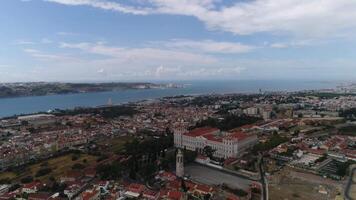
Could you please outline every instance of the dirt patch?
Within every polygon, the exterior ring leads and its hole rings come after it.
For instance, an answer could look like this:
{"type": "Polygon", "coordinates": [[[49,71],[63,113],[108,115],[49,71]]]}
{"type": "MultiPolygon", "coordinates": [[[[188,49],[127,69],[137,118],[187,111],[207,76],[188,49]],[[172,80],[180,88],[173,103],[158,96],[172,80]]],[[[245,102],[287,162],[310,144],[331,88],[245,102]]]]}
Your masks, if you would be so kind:
{"type": "Polygon", "coordinates": [[[334,199],[338,193],[338,186],[333,184],[329,182],[325,184],[323,184],[322,178],[317,177],[311,174],[305,174],[302,177],[300,172],[296,173],[290,171],[290,169],[283,169],[283,170],[275,174],[270,178],[269,183],[269,195],[270,199],[277,200],[296,199],[300,200],[321,199],[334,199]],[[295,175],[301,176],[301,178],[293,176],[295,175]]]}

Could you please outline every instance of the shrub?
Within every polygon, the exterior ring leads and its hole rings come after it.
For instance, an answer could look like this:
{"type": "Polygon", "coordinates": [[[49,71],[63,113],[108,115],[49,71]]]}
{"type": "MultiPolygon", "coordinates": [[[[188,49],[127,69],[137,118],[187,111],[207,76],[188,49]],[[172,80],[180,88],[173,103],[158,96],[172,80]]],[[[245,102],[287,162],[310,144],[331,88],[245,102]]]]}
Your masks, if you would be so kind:
{"type": "Polygon", "coordinates": [[[12,181],[8,178],[2,178],[4,179],[0,179],[0,184],[10,184],[11,182],[12,181]]]}
{"type": "Polygon", "coordinates": [[[79,159],[79,155],[75,154],[73,155],[72,156],[71,160],[74,161],[75,161],[79,159]]]}
{"type": "Polygon", "coordinates": [[[74,170],[78,170],[83,169],[86,167],[84,165],[80,163],[77,163],[73,165],[72,168],[74,170]]]}
{"type": "Polygon", "coordinates": [[[52,170],[49,168],[43,168],[39,170],[38,170],[35,176],[38,177],[39,177],[49,174],[52,170]]]}
{"type": "Polygon", "coordinates": [[[32,176],[29,176],[25,177],[20,180],[22,184],[23,183],[24,184],[29,183],[33,181],[33,177],[32,176]]]}

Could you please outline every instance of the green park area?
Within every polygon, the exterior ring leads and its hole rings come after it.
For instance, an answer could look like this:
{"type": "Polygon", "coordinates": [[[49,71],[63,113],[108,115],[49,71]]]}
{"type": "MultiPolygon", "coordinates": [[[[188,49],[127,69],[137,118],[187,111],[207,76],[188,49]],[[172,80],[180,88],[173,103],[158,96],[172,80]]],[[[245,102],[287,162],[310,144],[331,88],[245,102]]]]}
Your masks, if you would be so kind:
{"type": "Polygon", "coordinates": [[[90,165],[95,164],[97,157],[92,155],[84,154],[79,154],[72,153],[63,155],[46,160],[35,164],[27,165],[1,173],[0,174],[0,182],[29,182],[29,180],[39,180],[44,181],[48,180],[52,177],[58,180],[62,176],[68,171],[72,170],[74,168],[83,168],[90,165]]]}

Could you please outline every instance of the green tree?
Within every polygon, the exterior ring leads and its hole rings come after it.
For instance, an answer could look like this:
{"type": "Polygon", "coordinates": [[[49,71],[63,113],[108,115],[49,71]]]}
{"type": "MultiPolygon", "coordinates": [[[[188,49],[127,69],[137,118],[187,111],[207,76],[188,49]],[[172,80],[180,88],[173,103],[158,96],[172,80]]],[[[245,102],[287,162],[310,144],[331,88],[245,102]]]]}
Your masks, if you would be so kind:
{"type": "Polygon", "coordinates": [[[85,167],[83,164],[79,163],[75,163],[72,167],[73,170],[78,170],[86,168],[85,167]]]}
{"type": "Polygon", "coordinates": [[[205,146],[203,149],[204,154],[211,159],[212,159],[214,154],[216,150],[214,149],[210,146],[205,146]]]}
{"type": "Polygon", "coordinates": [[[48,174],[53,170],[49,168],[41,168],[43,169],[39,169],[36,174],[35,176],[38,177],[44,176],[48,174]]]}
{"type": "Polygon", "coordinates": [[[276,133],[275,133],[264,143],[260,143],[256,144],[253,148],[253,151],[254,153],[262,151],[267,151],[272,149],[283,143],[288,141],[289,140],[285,137],[283,137],[276,133]]]}
{"type": "Polygon", "coordinates": [[[225,131],[240,127],[247,124],[251,124],[255,123],[260,120],[262,119],[260,118],[254,117],[245,115],[239,116],[228,114],[224,116],[223,115],[223,120],[218,119],[214,118],[209,118],[205,120],[203,120],[199,122],[193,127],[190,128],[193,129],[199,127],[215,127],[225,131]]]}
{"type": "Polygon", "coordinates": [[[25,184],[28,183],[32,182],[33,181],[33,177],[31,176],[27,176],[21,179],[21,183],[25,184]]]}
{"type": "Polygon", "coordinates": [[[97,169],[97,173],[100,175],[101,179],[109,179],[116,180],[121,177],[122,171],[123,171],[123,167],[122,167],[121,163],[117,162],[114,162],[110,164],[103,164],[98,166],[97,169]]]}
{"type": "Polygon", "coordinates": [[[148,180],[152,177],[156,170],[156,166],[152,163],[150,163],[146,165],[142,170],[142,176],[146,179],[144,180],[148,180]]]}

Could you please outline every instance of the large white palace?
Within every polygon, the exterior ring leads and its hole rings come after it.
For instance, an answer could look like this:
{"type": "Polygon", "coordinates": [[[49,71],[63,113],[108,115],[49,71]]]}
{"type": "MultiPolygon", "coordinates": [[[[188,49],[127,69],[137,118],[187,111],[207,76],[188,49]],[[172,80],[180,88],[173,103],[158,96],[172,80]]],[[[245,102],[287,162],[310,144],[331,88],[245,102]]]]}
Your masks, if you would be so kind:
{"type": "Polygon", "coordinates": [[[176,129],[174,132],[174,143],[176,147],[194,151],[202,152],[205,146],[209,146],[215,150],[214,155],[215,157],[224,158],[235,158],[240,156],[242,152],[251,147],[257,143],[257,136],[248,134],[240,131],[232,132],[225,132],[215,128],[206,128],[198,128],[191,131],[187,131],[182,129],[176,129]]]}

